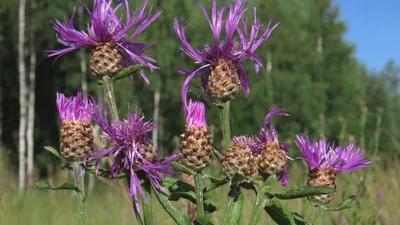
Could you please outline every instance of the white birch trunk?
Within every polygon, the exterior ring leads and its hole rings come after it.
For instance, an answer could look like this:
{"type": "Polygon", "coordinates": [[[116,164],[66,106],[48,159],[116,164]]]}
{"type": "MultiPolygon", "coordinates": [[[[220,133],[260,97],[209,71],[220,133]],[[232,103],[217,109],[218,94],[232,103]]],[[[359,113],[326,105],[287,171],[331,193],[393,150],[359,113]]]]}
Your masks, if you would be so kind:
{"type": "MultiPolygon", "coordinates": [[[[160,81],[158,81],[156,85],[156,90],[154,94],[154,107],[153,116],[153,120],[158,126],[159,124],[159,117],[160,99],[160,87],[161,89],[160,81]]],[[[152,133],[152,139],[155,149],[158,149],[158,129],[154,129],[152,133]]]]}
{"type": "MultiPolygon", "coordinates": [[[[33,184],[34,156],[34,133],[35,111],[35,87],[36,65],[36,56],[35,37],[32,31],[29,37],[30,37],[29,47],[30,57],[29,80],[29,94],[28,111],[27,134],[27,177],[28,181],[27,183],[29,188],[33,184]]],[[[35,10],[35,0],[32,0],[31,5],[33,13],[35,10]]]]}
{"type": "Polygon", "coordinates": [[[20,109],[19,132],[19,140],[18,144],[19,152],[19,189],[22,193],[25,187],[25,169],[26,159],[25,155],[26,149],[26,92],[26,75],[24,55],[25,30],[25,12],[26,4],[25,0],[19,0],[19,23],[18,46],[18,57],[19,79],[19,101],[20,109]]]}

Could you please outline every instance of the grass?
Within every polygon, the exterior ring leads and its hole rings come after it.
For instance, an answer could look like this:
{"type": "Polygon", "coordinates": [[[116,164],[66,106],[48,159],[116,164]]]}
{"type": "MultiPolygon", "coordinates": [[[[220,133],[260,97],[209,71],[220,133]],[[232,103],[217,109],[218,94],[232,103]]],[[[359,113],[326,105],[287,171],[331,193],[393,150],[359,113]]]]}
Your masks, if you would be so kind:
{"type": "MultiPolygon", "coordinates": [[[[0,224],[5,225],[63,225],[80,224],[78,197],[75,193],[66,191],[49,191],[32,188],[22,194],[18,194],[16,182],[8,171],[3,168],[0,172],[0,224]]],[[[353,208],[338,212],[326,212],[321,224],[343,225],[348,224],[389,224],[398,225],[400,216],[400,182],[397,177],[400,170],[399,160],[392,159],[390,160],[380,160],[374,163],[368,170],[366,182],[366,191],[353,208]]],[[[94,190],[88,194],[87,203],[89,224],[103,225],[107,224],[130,225],[136,224],[130,200],[126,197],[126,188],[121,188],[120,184],[116,181],[96,179],[94,190]]],[[[337,188],[336,203],[348,196],[356,194],[363,175],[363,171],[356,171],[350,174],[339,174],[337,178],[337,188]]],[[[227,185],[208,194],[208,198],[220,209],[211,215],[213,223],[217,225],[221,223],[227,202],[227,185]]],[[[290,188],[298,187],[304,184],[306,179],[306,167],[301,162],[297,161],[291,165],[289,176],[290,188]]],[[[311,204],[305,199],[299,199],[288,201],[281,201],[293,210],[305,216],[308,220],[312,221],[314,214],[314,210],[311,204]]],[[[250,191],[245,190],[245,202],[241,224],[247,224],[249,219],[255,198],[254,194],[250,191]]],[[[174,223],[163,210],[154,198],[153,200],[155,224],[161,224],[166,225],[174,223]]],[[[59,184],[69,179],[67,171],[58,172],[54,179],[54,183],[59,184]]],[[[269,219],[265,212],[259,224],[276,224],[269,219]]],[[[183,210],[186,210],[186,200],[180,200],[175,204],[183,210]]],[[[280,185],[276,184],[273,190],[281,190],[280,185]]],[[[216,176],[219,171],[210,171],[216,176]]],[[[125,186],[125,181],[120,183],[125,186]]]]}

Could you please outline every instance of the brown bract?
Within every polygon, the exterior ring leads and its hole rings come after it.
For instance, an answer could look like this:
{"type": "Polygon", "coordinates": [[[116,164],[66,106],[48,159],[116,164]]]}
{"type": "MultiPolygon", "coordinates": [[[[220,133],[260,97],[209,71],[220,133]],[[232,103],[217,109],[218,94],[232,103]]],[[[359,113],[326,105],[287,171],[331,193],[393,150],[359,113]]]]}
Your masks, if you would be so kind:
{"type": "Polygon", "coordinates": [[[213,63],[212,66],[207,85],[207,91],[215,98],[223,100],[232,99],[239,94],[242,88],[239,76],[237,72],[237,68],[231,61],[227,61],[220,59],[217,63],[213,63]]]}
{"type": "Polygon", "coordinates": [[[90,122],[82,120],[83,121],[63,121],[61,126],[60,147],[61,156],[66,159],[71,160],[75,160],[82,159],[87,156],[91,155],[94,149],[93,139],[94,139],[90,122]]]}
{"type": "Polygon", "coordinates": [[[336,170],[331,168],[332,169],[327,169],[323,170],[316,168],[317,169],[309,170],[308,177],[307,185],[314,187],[323,186],[328,186],[334,189],[334,192],[327,194],[317,195],[311,196],[311,200],[319,205],[324,205],[328,203],[334,199],[336,190],[336,186],[335,182],[336,178],[336,170]]]}
{"type": "Polygon", "coordinates": [[[181,135],[182,139],[181,143],[179,148],[182,154],[182,164],[189,168],[193,170],[200,170],[209,165],[213,158],[213,143],[211,140],[211,135],[209,131],[208,127],[202,126],[204,127],[197,127],[192,125],[190,126],[186,126],[185,133],[181,135]]]}
{"type": "Polygon", "coordinates": [[[99,78],[103,76],[108,76],[112,77],[116,75],[121,69],[121,60],[122,56],[121,55],[118,51],[113,45],[109,43],[99,45],[92,51],[92,55],[90,61],[90,69],[93,75],[99,78]]]}

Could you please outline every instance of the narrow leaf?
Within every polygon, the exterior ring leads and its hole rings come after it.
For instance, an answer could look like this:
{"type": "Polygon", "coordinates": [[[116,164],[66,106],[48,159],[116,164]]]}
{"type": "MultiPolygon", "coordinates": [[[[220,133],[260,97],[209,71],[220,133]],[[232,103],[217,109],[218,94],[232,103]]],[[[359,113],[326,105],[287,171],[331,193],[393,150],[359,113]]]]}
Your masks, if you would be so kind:
{"type": "Polygon", "coordinates": [[[171,177],[166,177],[166,178],[162,180],[162,186],[165,188],[169,189],[169,188],[174,186],[179,180],[175,178],[171,177]]]}
{"type": "Polygon", "coordinates": [[[120,73],[113,78],[114,82],[121,79],[128,77],[128,76],[137,72],[147,67],[145,66],[140,64],[136,64],[136,65],[125,68],[124,69],[120,71],[120,73]]]}
{"type": "Polygon", "coordinates": [[[245,177],[242,175],[238,173],[235,173],[232,178],[231,181],[232,184],[235,185],[236,185],[245,180],[245,177]]]}
{"type": "MultiPolygon", "coordinates": [[[[177,201],[181,198],[187,199],[188,200],[195,204],[197,203],[196,201],[196,197],[194,192],[174,192],[169,195],[168,200],[173,201],[177,201]]],[[[217,210],[215,206],[207,200],[205,199],[204,201],[204,205],[203,206],[206,211],[211,213],[217,210]]]]}
{"type": "Polygon", "coordinates": [[[50,146],[44,146],[45,149],[51,153],[59,158],[62,158],[59,152],[60,151],[58,151],[54,148],[50,146]]]}
{"type": "Polygon", "coordinates": [[[98,173],[96,175],[96,170],[94,166],[89,166],[84,170],[97,176],[99,176],[104,177],[110,179],[119,179],[126,178],[128,175],[126,173],[122,173],[116,174],[115,178],[114,175],[113,177],[110,171],[103,169],[98,169],[98,173]]]}
{"type": "Polygon", "coordinates": [[[332,208],[325,208],[324,211],[339,211],[345,209],[347,209],[353,207],[357,199],[357,197],[358,196],[354,195],[347,198],[342,202],[337,205],[336,207],[332,208]]]}
{"type": "Polygon", "coordinates": [[[202,217],[199,217],[194,220],[196,221],[193,221],[194,225],[213,225],[213,223],[212,223],[208,220],[207,219],[202,217]]]}
{"type": "Polygon", "coordinates": [[[314,225],[311,222],[307,221],[304,217],[299,214],[295,212],[292,212],[292,214],[295,220],[296,225],[314,225]]]}
{"type": "Polygon", "coordinates": [[[265,208],[265,210],[276,223],[280,225],[295,225],[296,223],[291,211],[285,206],[280,203],[276,201],[271,202],[273,203],[268,204],[265,208]]]}
{"type": "Polygon", "coordinates": [[[224,225],[237,225],[241,216],[243,207],[244,197],[242,193],[240,192],[235,192],[237,193],[233,196],[232,196],[230,201],[228,205],[228,207],[224,220],[224,225]]]}
{"type": "Polygon", "coordinates": [[[219,179],[211,177],[209,177],[211,182],[210,184],[206,186],[203,190],[204,193],[210,192],[210,191],[215,189],[229,182],[228,178],[226,177],[224,177],[219,179]]]}
{"type": "Polygon", "coordinates": [[[334,191],[333,189],[327,186],[315,187],[305,186],[303,186],[299,188],[294,190],[288,190],[281,192],[273,194],[276,198],[281,199],[289,199],[302,198],[309,197],[315,195],[322,194],[326,194],[330,193],[334,191]]]}
{"type": "Polygon", "coordinates": [[[185,166],[178,162],[171,162],[172,167],[175,171],[186,174],[190,175],[194,175],[194,172],[187,168],[185,166]]]}
{"type": "Polygon", "coordinates": [[[65,183],[58,187],[52,187],[47,180],[38,180],[34,182],[34,183],[36,187],[41,188],[53,190],[73,190],[77,192],[78,193],[82,191],[78,188],[80,187],[75,186],[75,184],[68,182],[65,183]]]}
{"type": "Polygon", "coordinates": [[[177,208],[169,201],[167,196],[163,193],[153,186],[153,190],[156,197],[159,202],[164,209],[172,218],[178,225],[189,225],[192,223],[191,222],[188,218],[183,211],[177,208]]]}

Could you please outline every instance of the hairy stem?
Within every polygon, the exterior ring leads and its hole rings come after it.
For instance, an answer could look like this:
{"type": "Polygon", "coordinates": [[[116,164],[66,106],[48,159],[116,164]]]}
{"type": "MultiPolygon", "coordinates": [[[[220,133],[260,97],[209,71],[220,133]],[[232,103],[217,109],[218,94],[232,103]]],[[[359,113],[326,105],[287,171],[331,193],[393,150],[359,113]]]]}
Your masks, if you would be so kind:
{"type": "Polygon", "coordinates": [[[106,98],[107,104],[109,108],[112,120],[117,120],[119,119],[114,92],[113,83],[112,79],[108,76],[104,76],[102,77],[104,92],[104,94],[106,98]]]}
{"type": "Polygon", "coordinates": [[[220,107],[221,112],[221,116],[223,127],[223,131],[224,145],[226,150],[231,144],[230,127],[230,101],[226,101],[228,102],[223,103],[222,107],[220,107]]]}
{"type": "Polygon", "coordinates": [[[151,201],[151,184],[149,180],[147,179],[145,179],[144,184],[144,189],[146,197],[148,201],[149,202],[142,201],[143,213],[144,224],[147,225],[153,225],[153,217],[151,201]]]}
{"type": "Polygon", "coordinates": [[[87,215],[86,211],[85,196],[84,176],[84,172],[81,177],[80,175],[82,171],[81,165],[81,162],[76,161],[72,163],[73,167],[73,172],[75,184],[81,190],[78,194],[80,199],[81,213],[80,211],[82,221],[82,225],[87,225],[88,223],[87,215]]]}
{"type": "Polygon", "coordinates": [[[198,217],[203,218],[204,218],[204,199],[202,185],[202,177],[201,173],[196,173],[194,177],[195,187],[196,197],[197,209],[198,217]]]}
{"type": "Polygon", "coordinates": [[[240,190],[240,186],[234,185],[229,192],[229,196],[230,200],[229,199],[228,207],[225,213],[225,214],[222,225],[236,225],[238,224],[241,217],[243,206],[244,197],[240,190]]]}
{"type": "Polygon", "coordinates": [[[324,211],[323,210],[321,207],[316,207],[314,222],[314,225],[318,225],[321,221],[323,216],[324,211]]]}
{"type": "Polygon", "coordinates": [[[264,209],[265,205],[271,200],[261,191],[257,191],[257,198],[254,206],[253,209],[250,220],[249,225],[257,225],[259,221],[261,214],[261,213],[264,209]]]}

